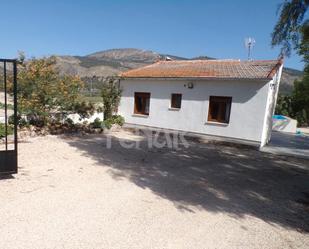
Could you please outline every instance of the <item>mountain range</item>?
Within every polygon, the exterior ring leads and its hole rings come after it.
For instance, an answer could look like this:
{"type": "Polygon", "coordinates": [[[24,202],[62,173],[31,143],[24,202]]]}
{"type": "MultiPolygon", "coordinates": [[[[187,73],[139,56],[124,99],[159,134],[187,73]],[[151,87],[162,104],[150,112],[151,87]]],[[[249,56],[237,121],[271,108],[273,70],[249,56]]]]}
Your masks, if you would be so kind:
{"type": "MultiPolygon", "coordinates": [[[[123,48],[121,49],[112,49],[98,52],[83,56],[56,56],[58,70],[63,74],[79,75],[82,78],[90,78],[94,76],[100,77],[104,77],[112,75],[116,75],[124,71],[148,65],[162,59],[168,57],[171,59],[176,60],[215,59],[207,56],[202,56],[191,58],[186,58],[178,56],[166,54],[160,54],[152,51],[130,48],[123,48]]],[[[302,72],[298,70],[284,67],[281,81],[280,92],[285,93],[291,92],[294,80],[299,78],[302,76],[302,72]]]]}

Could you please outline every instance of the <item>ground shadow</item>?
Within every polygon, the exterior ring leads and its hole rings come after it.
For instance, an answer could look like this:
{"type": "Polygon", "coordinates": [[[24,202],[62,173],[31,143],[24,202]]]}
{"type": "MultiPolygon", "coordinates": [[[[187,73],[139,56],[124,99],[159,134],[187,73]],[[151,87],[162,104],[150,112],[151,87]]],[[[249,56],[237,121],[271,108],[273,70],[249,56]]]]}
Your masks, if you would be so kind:
{"type": "Polygon", "coordinates": [[[309,137],[307,136],[302,136],[290,133],[287,133],[278,131],[274,131],[273,133],[272,131],[272,137],[270,142],[269,145],[272,146],[285,148],[298,149],[309,152],[309,137]]]}
{"type": "Polygon", "coordinates": [[[0,181],[3,180],[15,179],[15,177],[13,175],[9,174],[0,174],[0,181]]]}
{"type": "Polygon", "coordinates": [[[257,151],[249,148],[213,143],[201,143],[197,141],[190,141],[188,148],[181,146],[177,149],[167,148],[148,148],[145,136],[141,142],[139,148],[125,148],[118,143],[124,140],[113,137],[110,149],[106,147],[107,141],[105,136],[93,136],[80,138],[68,139],[68,143],[82,151],[83,155],[95,159],[98,165],[109,168],[110,174],[118,180],[126,178],[143,188],[148,188],[157,195],[174,203],[176,207],[183,211],[189,211],[193,212],[197,209],[205,209],[210,212],[222,212],[238,217],[243,217],[247,215],[251,215],[270,223],[275,224],[304,232],[309,232],[309,176],[308,161],[292,158],[279,157],[257,151]]]}

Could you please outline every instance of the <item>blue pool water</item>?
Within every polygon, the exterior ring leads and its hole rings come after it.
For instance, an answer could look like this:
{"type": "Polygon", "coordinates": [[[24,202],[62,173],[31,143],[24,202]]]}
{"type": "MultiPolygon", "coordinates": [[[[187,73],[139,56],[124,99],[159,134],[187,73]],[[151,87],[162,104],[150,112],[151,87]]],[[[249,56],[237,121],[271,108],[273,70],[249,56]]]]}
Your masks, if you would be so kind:
{"type": "Polygon", "coordinates": [[[281,115],[273,115],[273,119],[282,120],[286,120],[287,118],[285,116],[281,115]]]}

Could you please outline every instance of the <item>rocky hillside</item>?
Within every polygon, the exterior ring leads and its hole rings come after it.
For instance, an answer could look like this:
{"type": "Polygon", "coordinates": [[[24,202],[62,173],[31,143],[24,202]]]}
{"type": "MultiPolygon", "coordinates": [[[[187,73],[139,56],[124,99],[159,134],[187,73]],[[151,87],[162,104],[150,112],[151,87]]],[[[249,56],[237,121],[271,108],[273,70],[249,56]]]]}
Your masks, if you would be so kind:
{"type": "MultiPolygon", "coordinates": [[[[108,76],[117,74],[126,70],[132,69],[150,64],[162,59],[168,57],[174,60],[187,60],[188,58],[165,54],[159,54],[155,52],[137,49],[128,49],[113,49],[99,52],[84,56],[56,56],[58,68],[62,74],[73,74],[78,75],[82,77],[92,77],[95,75],[100,77],[103,76],[108,76]]],[[[202,57],[190,58],[193,59],[212,59],[203,55],[202,57]]]]}
{"type": "Polygon", "coordinates": [[[290,94],[293,88],[293,84],[296,79],[300,79],[302,77],[303,73],[304,72],[295,69],[287,68],[283,68],[283,69],[280,86],[280,93],[285,94],[290,94]]]}
{"type": "Polygon", "coordinates": [[[147,65],[159,60],[161,59],[161,55],[151,51],[147,51],[136,49],[113,49],[99,52],[84,56],[57,56],[57,64],[59,69],[61,73],[66,74],[76,74],[82,77],[93,77],[94,75],[99,77],[104,76],[116,75],[121,72],[127,70],[147,65]]]}
{"type": "MultiPolygon", "coordinates": [[[[83,78],[90,78],[94,76],[103,77],[105,76],[116,75],[121,72],[153,63],[163,58],[168,57],[175,60],[198,59],[214,59],[206,56],[201,56],[193,58],[186,58],[165,54],[159,54],[155,52],[136,49],[111,49],[84,56],[57,56],[57,66],[61,73],[78,75],[83,78]]],[[[282,78],[280,91],[283,93],[289,93],[292,89],[294,80],[302,76],[302,72],[294,69],[284,68],[282,78]]]]}

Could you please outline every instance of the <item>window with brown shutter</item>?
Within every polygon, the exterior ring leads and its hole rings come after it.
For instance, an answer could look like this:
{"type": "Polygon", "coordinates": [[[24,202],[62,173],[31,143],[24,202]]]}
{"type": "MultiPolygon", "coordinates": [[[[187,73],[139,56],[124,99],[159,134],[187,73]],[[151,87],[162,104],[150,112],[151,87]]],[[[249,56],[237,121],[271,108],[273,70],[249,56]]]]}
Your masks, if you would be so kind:
{"type": "Polygon", "coordinates": [[[172,94],[171,97],[171,108],[179,109],[181,108],[182,94],[172,94]]]}
{"type": "Polygon", "coordinates": [[[150,93],[142,92],[135,92],[134,99],[134,113],[136,114],[149,115],[150,99],[150,93]]]}
{"type": "Polygon", "coordinates": [[[229,123],[230,118],[231,106],[232,101],[232,97],[226,97],[214,96],[210,96],[209,100],[209,104],[208,121],[222,123],[229,123]]]}

